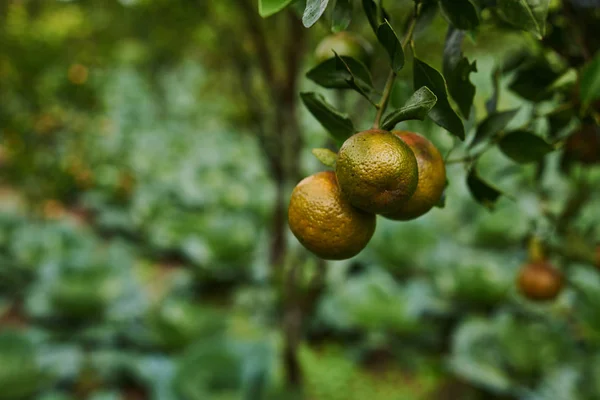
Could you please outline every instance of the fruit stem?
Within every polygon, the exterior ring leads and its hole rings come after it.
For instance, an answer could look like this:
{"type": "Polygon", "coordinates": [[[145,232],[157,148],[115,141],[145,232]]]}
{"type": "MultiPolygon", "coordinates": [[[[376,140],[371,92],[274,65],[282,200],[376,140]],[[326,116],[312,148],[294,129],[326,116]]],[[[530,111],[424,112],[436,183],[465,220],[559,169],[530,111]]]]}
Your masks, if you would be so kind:
{"type": "Polygon", "coordinates": [[[380,102],[377,108],[377,112],[375,120],[373,127],[377,130],[380,126],[381,120],[389,101],[393,87],[394,82],[397,74],[393,71],[391,71],[387,79],[386,85],[380,102]]]}
{"type": "Polygon", "coordinates": [[[535,263],[542,262],[546,258],[544,248],[540,238],[534,235],[530,238],[529,243],[528,250],[529,262],[535,263]]]}
{"type": "MultiPolygon", "coordinates": [[[[376,106],[377,112],[373,128],[378,129],[380,126],[381,120],[390,100],[391,94],[396,76],[396,72],[392,70],[388,76],[382,97],[378,105],[376,106]]],[[[405,52],[408,45],[411,41],[416,25],[417,20],[420,13],[421,7],[420,0],[415,3],[415,10],[412,16],[405,36],[402,43],[402,47],[405,52]]]]}

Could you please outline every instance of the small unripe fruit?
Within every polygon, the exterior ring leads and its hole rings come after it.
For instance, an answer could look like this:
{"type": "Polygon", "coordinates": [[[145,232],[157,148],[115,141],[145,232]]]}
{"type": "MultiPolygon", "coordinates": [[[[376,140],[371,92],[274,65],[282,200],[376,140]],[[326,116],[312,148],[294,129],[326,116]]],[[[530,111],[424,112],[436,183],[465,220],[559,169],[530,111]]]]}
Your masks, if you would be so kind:
{"type": "Polygon", "coordinates": [[[562,289],[564,283],[562,274],[546,261],[525,264],[521,270],[517,279],[517,285],[520,292],[524,297],[534,301],[546,301],[555,299],[562,289]]]}

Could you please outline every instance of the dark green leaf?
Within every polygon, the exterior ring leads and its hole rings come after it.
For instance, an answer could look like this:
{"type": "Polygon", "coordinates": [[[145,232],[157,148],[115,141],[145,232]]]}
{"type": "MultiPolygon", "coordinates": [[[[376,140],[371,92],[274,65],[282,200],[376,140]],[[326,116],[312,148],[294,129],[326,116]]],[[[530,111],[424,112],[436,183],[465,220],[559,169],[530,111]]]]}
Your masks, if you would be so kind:
{"type": "Polygon", "coordinates": [[[416,22],[415,31],[415,36],[421,32],[427,29],[434,20],[437,14],[439,8],[437,0],[424,0],[421,4],[421,10],[416,22]]]}
{"type": "Polygon", "coordinates": [[[436,207],[441,209],[445,208],[446,204],[447,196],[447,190],[445,189],[442,194],[438,202],[435,206],[436,207]]]}
{"type": "Polygon", "coordinates": [[[567,125],[572,121],[576,114],[574,109],[572,105],[568,104],[566,106],[562,106],[548,114],[546,116],[549,125],[550,137],[556,138],[567,125]]]}
{"type": "Polygon", "coordinates": [[[370,93],[374,91],[374,89],[370,80],[370,74],[369,77],[369,81],[368,83],[363,80],[355,75],[351,67],[347,62],[345,57],[341,57],[334,51],[336,63],[336,68],[340,70],[345,69],[348,75],[346,82],[350,88],[356,91],[363,96],[374,105],[376,104],[371,100],[370,93]]]}
{"type": "Polygon", "coordinates": [[[351,21],[352,13],[352,4],[350,0],[337,0],[334,7],[332,15],[332,31],[336,33],[347,29],[351,21]]]}
{"type": "Polygon", "coordinates": [[[474,199],[487,208],[491,210],[493,209],[497,200],[502,194],[502,192],[480,178],[474,166],[470,171],[467,178],[467,185],[474,199]]]}
{"type": "Polygon", "coordinates": [[[554,150],[553,146],[540,137],[526,131],[514,131],[509,133],[500,140],[498,144],[501,151],[507,156],[516,162],[521,163],[526,163],[535,162],[541,160],[545,155],[554,150]]]}
{"type": "Polygon", "coordinates": [[[302,100],[306,107],[328,132],[340,143],[344,141],[356,131],[352,122],[348,115],[340,112],[327,102],[322,95],[312,92],[305,92],[300,94],[302,100]]]}
{"type": "Polygon", "coordinates": [[[382,124],[382,129],[387,130],[391,130],[400,122],[413,119],[424,120],[427,115],[436,103],[437,99],[434,93],[426,87],[422,87],[413,94],[413,95],[402,108],[394,111],[387,115],[382,124]]]}
{"type": "Polygon", "coordinates": [[[323,14],[327,7],[329,0],[306,0],[306,7],[303,14],[302,21],[305,27],[311,27],[323,14]]]}
{"type": "Polygon", "coordinates": [[[444,190],[438,202],[435,206],[435,207],[443,209],[446,205],[447,195],[449,185],[449,181],[450,180],[446,179],[444,190]]]}
{"type": "Polygon", "coordinates": [[[576,84],[578,79],[577,72],[574,68],[569,68],[554,81],[546,90],[556,93],[557,92],[561,93],[568,94],[572,92],[576,84]]]}
{"type": "Polygon", "coordinates": [[[471,82],[469,77],[472,72],[477,72],[476,62],[470,63],[466,57],[464,57],[461,49],[464,36],[464,32],[450,27],[446,39],[444,53],[443,72],[447,82],[449,93],[457,104],[462,115],[468,119],[470,114],[476,89],[471,82]]]}
{"type": "Polygon", "coordinates": [[[500,132],[506,127],[519,111],[518,109],[490,114],[487,118],[480,123],[478,127],[475,135],[469,147],[473,147],[480,143],[493,137],[500,132]]]}
{"type": "Polygon", "coordinates": [[[267,17],[276,13],[284,9],[288,5],[293,1],[291,0],[259,0],[258,6],[259,8],[259,14],[263,17],[267,17]]]}
{"type": "Polygon", "coordinates": [[[475,95],[476,88],[470,80],[469,75],[473,72],[477,72],[476,60],[472,63],[464,56],[454,68],[447,76],[448,87],[450,94],[458,106],[461,113],[467,120],[469,118],[475,95]]]}
{"type": "Polygon", "coordinates": [[[414,75],[413,79],[415,87],[427,86],[437,97],[437,103],[429,114],[430,118],[437,124],[462,140],[465,138],[465,130],[462,121],[450,105],[448,99],[448,94],[446,84],[442,75],[432,67],[415,57],[414,60],[414,75]]]}
{"type": "Polygon", "coordinates": [[[395,108],[393,109],[403,107],[410,97],[412,93],[412,87],[411,83],[401,79],[396,79],[394,84],[390,98],[390,107],[395,108]]]}
{"type": "Polygon", "coordinates": [[[341,56],[346,65],[340,63],[337,57],[326,60],[309,71],[306,75],[312,81],[326,88],[345,89],[351,88],[347,81],[354,75],[356,81],[361,82],[361,86],[368,88],[372,88],[372,81],[371,76],[367,68],[359,61],[350,57],[345,56],[341,56]],[[346,64],[351,69],[352,75],[347,71],[346,64]]]}
{"type": "Polygon", "coordinates": [[[600,52],[598,52],[594,58],[589,64],[584,67],[581,74],[581,82],[580,95],[582,103],[586,106],[592,102],[600,98],[600,52]]]}
{"type": "Polygon", "coordinates": [[[502,61],[499,67],[502,74],[507,74],[516,70],[531,62],[533,59],[530,51],[525,50],[511,51],[502,61]]]}
{"type": "Polygon", "coordinates": [[[477,10],[473,3],[469,0],[441,0],[440,5],[443,13],[455,28],[462,30],[474,30],[479,24],[479,18],[477,10]]]}
{"type": "Polygon", "coordinates": [[[385,20],[391,20],[385,9],[381,9],[378,13],[378,5],[372,0],[362,0],[362,5],[370,25],[375,33],[377,33],[378,28],[381,23],[385,20]]]}
{"type": "Polygon", "coordinates": [[[547,18],[550,0],[498,0],[497,4],[499,15],[507,22],[523,30],[531,32],[541,39],[545,33],[546,18],[547,18]]]}
{"type": "Polygon", "coordinates": [[[537,58],[522,65],[518,69],[512,81],[509,86],[509,89],[525,99],[536,102],[550,98],[553,94],[546,90],[560,75],[559,73],[554,70],[547,60],[543,58],[537,58]]]}
{"type": "Polygon", "coordinates": [[[324,165],[328,167],[335,168],[337,158],[337,154],[330,150],[325,148],[316,148],[312,150],[312,154],[324,165]]]}
{"type": "Polygon", "coordinates": [[[501,68],[494,68],[493,73],[492,71],[493,91],[492,96],[486,102],[486,109],[489,114],[495,113],[497,110],[498,101],[499,97],[500,86],[501,68]]]}
{"type": "Polygon", "coordinates": [[[376,34],[379,41],[386,50],[390,58],[391,66],[393,70],[397,73],[403,68],[405,61],[405,57],[402,45],[395,32],[387,20],[378,27],[376,34]]]}

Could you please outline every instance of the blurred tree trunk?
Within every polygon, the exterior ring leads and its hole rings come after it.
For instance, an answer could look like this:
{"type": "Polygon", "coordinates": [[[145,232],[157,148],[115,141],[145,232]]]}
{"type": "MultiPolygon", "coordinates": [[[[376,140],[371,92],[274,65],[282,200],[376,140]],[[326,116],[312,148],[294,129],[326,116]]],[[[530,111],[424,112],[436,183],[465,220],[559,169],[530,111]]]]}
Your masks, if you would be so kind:
{"type": "Polygon", "coordinates": [[[295,275],[299,261],[290,258],[287,249],[287,205],[288,193],[301,176],[300,167],[300,153],[303,141],[299,120],[297,114],[298,103],[297,98],[299,73],[305,50],[304,45],[306,32],[295,13],[290,11],[275,16],[281,29],[280,34],[275,38],[280,41],[273,45],[274,39],[265,35],[264,27],[266,22],[259,17],[254,2],[250,0],[242,0],[240,4],[244,13],[248,31],[255,54],[248,54],[245,62],[241,63],[238,68],[245,100],[253,122],[254,130],[268,163],[270,174],[275,184],[276,194],[271,221],[270,244],[270,263],[274,282],[281,285],[283,315],[282,320],[284,340],[284,363],[288,386],[299,389],[302,382],[301,367],[298,358],[298,347],[301,339],[303,315],[304,311],[301,300],[297,295],[295,275]],[[256,104],[261,97],[249,71],[254,60],[257,64],[262,81],[260,88],[265,89],[268,95],[262,107],[256,104]],[[283,265],[289,265],[290,269],[285,269],[283,265]]]}

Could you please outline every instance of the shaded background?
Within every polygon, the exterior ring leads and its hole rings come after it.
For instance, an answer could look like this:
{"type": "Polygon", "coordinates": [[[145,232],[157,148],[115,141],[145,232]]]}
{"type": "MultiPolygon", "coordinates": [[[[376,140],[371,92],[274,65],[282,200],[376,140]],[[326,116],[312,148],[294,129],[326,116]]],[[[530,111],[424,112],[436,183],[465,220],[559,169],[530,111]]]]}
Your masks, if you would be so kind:
{"type": "MultiPolygon", "coordinates": [[[[254,1],[128,0],[5,0],[0,3],[0,193],[0,399],[287,399],[297,395],[288,388],[300,384],[307,399],[600,399],[600,275],[589,266],[558,259],[553,261],[567,272],[571,284],[554,303],[534,305],[518,296],[513,283],[519,266],[526,260],[526,239],[532,232],[547,230],[538,190],[541,186],[549,195],[542,200],[548,208],[561,208],[568,199],[576,177],[589,181],[590,197],[570,222],[585,232],[587,240],[598,241],[600,171],[595,167],[578,168],[570,174],[559,173],[559,154],[549,155],[543,181],[536,181],[536,167],[519,167],[495,149],[479,162],[479,172],[506,193],[491,212],[475,202],[467,189],[463,164],[449,164],[446,206],[407,224],[378,219],[377,233],[365,251],[350,261],[325,263],[306,253],[285,226],[288,194],[300,178],[324,168],[310,155],[310,148],[330,146],[325,131],[299,104],[298,91],[318,89],[302,75],[314,64],[313,49],[330,30],[326,22],[306,30],[292,9],[262,21],[254,1]]],[[[531,36],[500,26],[482,26],[476,36],[465,41],[465,54],[477,62],[475,107],[467,128],[485,116],[485,103],[494,93],[494,69],[519,57],[545,61],[534,68],[511,71],[500,78],[499,110],[521,109],[510,127],[520,127],[541,110],[529,102],[562,73],[531,36]]],[[[420,57],[439,68],[448,22],[432,11],[428,27],[417,28],[415,39],[420,57]]],[[[335,94],[329,98],[350,112],[359,127],[369,127],[375,114],[359,96],[335,94]]],[[[403,123],[402,127],[424,133],[446,154],[455,144],[452,137],[429,121],[403,123]]],[[[549,37],[572,48],[560,2],[554,2],[549,37]]],[[[395,85],[391,105],[400,106],[413,92],[409,67],[395,85]]],[[[409,0],[387,6],[399,32],[413,5],[409,0]]],[[[372,71],[380,88],[387,74],[384,50],[376,47],[372,71]]],[[[357,12],[351,28],[375,44],[365,19],[357,12]]],[[[586,18],[598,17],[598,8],[577,9],[575,19],[587,30],[586,18]]],[[[548,98],[542,109],[551,110],[557,104],[548,98]]],[[[572,121],[561,129],[575,130],[579,123],[572,121]]],[[[573,51],[573,64],[583,63],[573,51]]]]}

